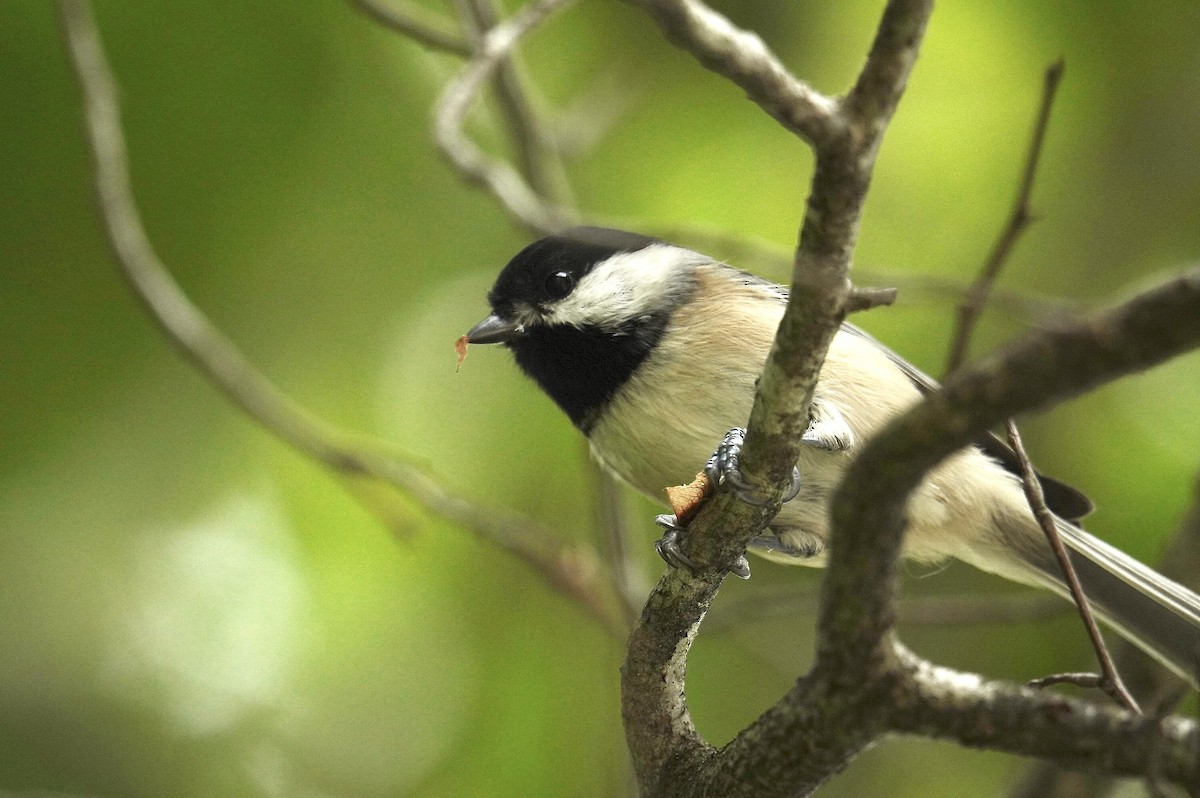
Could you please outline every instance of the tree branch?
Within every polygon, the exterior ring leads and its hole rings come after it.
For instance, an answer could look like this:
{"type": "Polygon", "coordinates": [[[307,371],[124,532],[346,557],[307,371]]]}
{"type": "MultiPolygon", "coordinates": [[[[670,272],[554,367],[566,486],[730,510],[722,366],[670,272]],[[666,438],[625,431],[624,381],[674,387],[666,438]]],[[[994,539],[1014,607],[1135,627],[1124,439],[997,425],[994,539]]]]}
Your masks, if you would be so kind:
{"type": "Polygon", "coordinates": [[[395,529],[395,518],[364,498],[369,482],[380,482],[410,497],[431,512],[459,524],[521,559],[556,590],[576,601],[614,635],[620,636],[626,627],[614,605],[611,578],[592,551],[564,543],[558,535],[512,513],[479,506],[458,497],[416,467],[369,447],[357,445],[300,407],[258,371],[185,295],[155,252],[140,219],[132,191],[114,80],[87,0],[60,0],[59,6],[65,39],[83,99],[85,131],[93,162],[99,212],[121,274],[168,339],[232,402],[279,438],[351,482],[352,494],[395,529]]]}
{"type": "Polygon", "coordinates": [[[1115,308],[1028,337],[949,379],[945,386],[869,441],[851,465],[831,507],[834,528],[829,571],[825,583],[821,630],[822,650],[841,651],[840,664],[854,671],[878,652],[890,623],[895,580],[894,562],[900,546],[905,498],[930,468],[986,430],[1009,417],[1078,394],[1101,383],[1162,362],[1200,344],[1200,269],[1194,269],[1115,308]]]}
{"type": "Polygon", "coordinates": [[[726,78],[744,90],[748,97],[786,128],[816,147],[823,146],[839,132],[837,128],[842,121],[835,112],[836,103],[792,75],[756,34],[736,27],[725,17],[697,0],[627,0],[648,13],[669,41],[693,55],[704,67],[726,78]]]}
{"type": "Polygon", "coordinates": [[[1080,700],[1071,700],[1033,689],[992,682],[928,664],[904,650],[899,657],[905,673],[904,687],[891,705],[888,727],[893,731],[919,734],[930,738],[950,740],[968,746],[1052,759],[1067,767],[1103,772],[1123,776],[1153,776],[1184,785],[1197,785],[1200,774],[1200,730],[1194,721],[1180,718],[1151,718],[1080,700]]]}
{"type": "Polygon", "coordinates": [[[723,567],[741,553],[752,535],[764,528],[775,512],[797,456],[802,433],[808,425],[808,407],[825,352],[846,313],[851,290],[848,269],[878,142],[905,82],[931,8],[930,2],[892,0],[885,11],[870,67],[877,74],[863,86],[858,104],[883,116],[870,118],[848,113],[788,74],[756,37],[738,29],[699,2],[640,2],[674,42],[692,52],[705,66],[736,81],[766,110],[815,146],[816,169],[795,259],[789,302],[760,381],[741,458],[742,474],[752,486],[775,500],[771,506],[753,506],[724,493],[716,496],[689,525],[688,556],[697,562],[719,564],[699,576],[672,569],[651,594],[638,627],[633,632],[622,676],[622,705],[627,735],[640,781],[647,794],[687,794],[687,789],[732,795],[737,783],[761,785],[758,779],[740,783],[737,778],[752,773],[772,773],[775,794],[811,782],[811,773],[823,771],[823,757],[797,758],[793,748],[782,762],[780,748],[756,746],[753,734],[740,736],[733,745],[741,756],[720,757],[695,733],[682,688],[686,656],[703,615],[723,580],[723,567]],[[743,766],[753,759],[756,770],[743,766]]]}
{"type": "Polygon", "coordinates": [[[455,27],[451,21],[416,4],[406,4],[402,7],[377,0],[348,0],[351,6],[380,25],[426,46],[462,56],[469,56],[473,53],[470,43],[455,27]]]}
{"type": "MultiPolygon", "coordinates": [[[[516,152],[519,170],[528,182],[531,188],[544,202],[559,205],[569,205],[569,188],[557,150],[549,144],[547,133],[539,122],[529,91],[516,59],[511,54],[497,66],[492,78],[493,89],[510,139],[516,152]]],[[[461,16],[476,44],[481,43],[486,33],[500,24],[500,17],[492,0],[457,0],[461,16]]]]}
{"type": "Polygon", "coordinates": [[[1110,654],[1074,567],[1058,532],[1054,516],[1047,506],[1041,483],[1025,450],[1018,428],[1011,418],[1006,423],[1008,439],[1021,467],[1022,484],[1029,505],[1053,552],[1097,657],[1102,672],[1094,684],[1131,712],[1141,715],[1141,709],[1122,681],[1119,671],[1110,654]]]}
{"type": "MultiPolygon", "coordinates": [[[[1188,687],[1179,677],[1144,654],[1133,645],[1122,639],[1113,648],[1114,659],[1130,691],[1147,709],[1152,717],[1170,711],[1188,691],[1188,687]]],[[[1194,590],[1200,589],[1200,472],[1194,478],[1191,500],[1174,537],[1158,559],[1156,569],[1164,575],[1194,590]]],[[[1094,775],[1086,777],[1065,772],[1053,760],[1034,763],[1011,794],[1012,798],[1069,798],[1076,795],[1103,796],[1112,791],[1111,777],[1094,775]]]]}
{"type": "Polygon", "coordinates": [[[501,69],[520,40],[535,29],[551,15],[569,5],[574,0],[533,0],[515,15],[487,31],[480,41],[475,55],[460,74],[445,87],[437,102],[434,113],[433,135],[438,147],[456,169],[470,182],[484,186],[496,197],[512,219],[537,235],[551,233],[575,223],[576,215],[573,209],[555,205],[535,191],[520,173],[503,161],[488,155],[464,133],[465,118],[485,85],[501,69]]]}
{"type": "Polygon", "coordinates": [[[979,677],[932,666],[906,651],[892,636],[896,572],[908,495],[937,463],[1004,418],[1083,391],[1099,383],[1160,362],[1200,344],[1200,268],[1123,305],[1062,328],[1036,334],[952,378],[946,385],[870,440],[852,464],[832,503],[833,537],[821,604],[816,665],[790,692],[720,752],[687,750],[665,763],[671,778],[692,786],[681,794],[700,794],[699,779],[716,795],[808,795],[873,740],[888,731],[912,732],[1010,752],[1055,757],[1067,765],[1105,772],[1158,777],[1196,788],[1200,783],[1200,728],[1191,720],[1146,718],[1051,694],[986,682],[979,677]]]}
{"type": "Polygon", "coordinates": [[[949,374],[959,367],[965,359],[971,337],[990,295],[995,281],[1014,246],[1033,219],[1030,200],[1054,100],[1065,69],[1065,63],[1061,60],[1048,67],[1044,75],[1043,93],[1022,175],[1021,182],[1008,220],[992,249],[981,271],[961,302],[957,311],[956,323],[944,373],[949,374]]]}

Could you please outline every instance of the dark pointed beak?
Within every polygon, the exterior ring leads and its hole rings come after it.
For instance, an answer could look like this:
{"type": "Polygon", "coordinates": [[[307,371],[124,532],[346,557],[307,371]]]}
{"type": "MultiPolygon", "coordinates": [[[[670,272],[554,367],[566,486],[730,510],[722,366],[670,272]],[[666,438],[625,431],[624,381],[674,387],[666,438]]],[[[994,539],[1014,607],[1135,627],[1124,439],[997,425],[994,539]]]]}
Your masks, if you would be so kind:
{"type": "Polygon", "coordinates": [[[468,343],[475,344],[483,344],[504,343],[522,334],[524,330],[523,326],[514,321],[504,319],[496,315],[490,315],[470,329],[466,335],[468,343]]]}

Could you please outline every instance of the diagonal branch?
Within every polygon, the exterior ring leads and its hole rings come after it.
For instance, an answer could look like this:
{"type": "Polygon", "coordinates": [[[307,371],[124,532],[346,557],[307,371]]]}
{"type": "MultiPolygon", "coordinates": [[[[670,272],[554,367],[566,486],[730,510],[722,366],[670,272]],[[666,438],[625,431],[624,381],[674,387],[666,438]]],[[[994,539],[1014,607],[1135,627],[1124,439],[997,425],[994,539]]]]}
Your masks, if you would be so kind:
{"type": "Polygon", "coordinates": [[[470,56],[472,52],[471,44],[455,27],[452,22],[416,4],[406,4],[403,8],[377,0],[347,0],[351,5],[378,24],[428,47],[463,56],[470,56]]]}
{"type": "Polygon", "coordinates": [[[1006,423],[1008,439],[1021,467],[1022,483],[1028,503],[1051,548],[1063,574],[1070,594],[1086,630],[1100,665],[1101,673],[1095,684],[1117,702],[1135,714],[1141,714],[1140,707],[1125,685],[1105,643],[1077,574],[1059,534],[1054,517],[1047,505],[1041,483],[1025,450],[1018,428],[1013,420],[1009,419],[1006,423]]]}
{"type": "Polygon", "coordinates": [[[772,751],[785,750],[805,763],[786,788],[763,794],[807,794],[887,730],[914,732],[1014,752],[1056,756],[1066,764],[1112,773],[1152,775],[1190,785],[1200,784],[1200,731],[1194,721],[1145,718],[1049,694],[997,685],[919,661],[893,638],[897,566],[904,529],[907,498],[933,466],[1006,417],[1082,392],[1119,376],[1157,364],[1200,345],[1200,269],[1195,269],[1112,310],[1031,336],[973,367],[956,373],[945,386],[872,438],[851,465],[833,500],[829,567],[824,581],[818,630],[817,661],[811,673],[719,754],[729,769],[744,775],[758,772],[772,751]]]}
{"type": "Polygon", "coordinates": [[[647,12],[659,26],[668,40],[690,53],[706,68],[726,78],[744,90],[749,97],[786,128],[817,147],[822,146],[837,134],[841,120],[835,113],[835,102],[792,75],[756,34],[736,27],[726,18],[698,0],[628,0],[647,12]]]}
{"type": "MultiPolygon", "coordinates": [[[[355,496],[362,501],[370,482],[383,484],[414,500],[431,512],[460,524],[517,557],[557,590],[576,601],[618,637],[625,628],[612,599],[613,588],[608,575],[592,551],[567,545],[560,537],[515,514],[478,506],[457,496],[416,467],[371,448],[357,445],[300,407],[258,371],[181,290],[155,252],[139,217],[132,190],[115,86],[87,0],[60,0],[61,21],[74,72],[82,93],[85,128],[93,162],[100,215],[121,273],[164,334],[208,379],[248,415],[284,441],[341,477],[351,478],[355,496]]],[[[379,508],[367,502],[367,508],[378,514],[379,508]]]]}
{"type": "MultiPolygon", "coordinates": [[[[1044,76],[1042,97],[1022,174],[1021,183],[1008,219],[976,279],[959,306],[946,369],[948,375],[961,366],[980,315],[990,299],[994,284],[1014,247],[1032,221],[1031,196],[1054,100],[1065,66],[1061,60],[1048,67],[1044,76]]],[[[1085,679],[1088,686],[1098,686],[1119,703],[1134,712],[1141,712],[1137,702],[1126,688],[1097,624],[1072,562],[1067,553],[1052,514],[1046,504],[1041,483],[1034,466],[1024,449],[1019,431],[1014,421],[1010,418],[1006,424],[1009,443],[1021,468],[1022,485],[1032,514],[1042,530],[1059,566],[1099,662],[1102,675],[1085,679]]],[[[1039,680],[1040,685],[1072,680],[1061,676],[1039,680]]]]}
{"type": "Polygon", "coordinates": [[[1033,185],[1038,168],[1054,100],[1065,69],[1065,63],[1059,60],[1045,71],[1042,97],[1016,198],[1007,222],[991,251],[980,273],[963,298],[957,310],[955,330],[952,337],[944,373],[949,374],[959,367],[965,359],[972,334],[992,292],[993,285],[1015,244],[1034,218],[1030,205],[1033,185]]]}
{"type": "Polygon", "coordinates": [[[963,745],[1055,760],[1064,767],[1118,775],[1160,779],[1184,785],[1193,796],[1200,781],[1200,730],[1194,720],[1175,717],[1158,718],[1134,714],[1112,707],[987,680],[928,664],[901,648],[897,655],[906,675],[904,686],[897,692],[887,725],[891,731],[953,741],[963,745]]]}

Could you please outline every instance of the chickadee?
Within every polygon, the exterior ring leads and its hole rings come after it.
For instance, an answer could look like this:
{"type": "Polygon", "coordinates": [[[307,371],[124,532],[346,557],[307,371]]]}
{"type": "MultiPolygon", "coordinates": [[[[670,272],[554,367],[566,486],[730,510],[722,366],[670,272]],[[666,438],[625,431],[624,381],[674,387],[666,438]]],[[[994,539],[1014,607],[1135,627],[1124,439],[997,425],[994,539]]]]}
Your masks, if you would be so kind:
{"type": "MultiPolygon", "coordinates": [[[[698,253],[641,235],[599,228],[580,228],[536,241],[517,254],[500,273],[488,297],[493,313],[466,333],[469,344],[506,344],[520,366],[586,435],[593,455],[611,472],[647,496],[662,501],[664,488],[689,482],[730,429],[749,419],[757,381],[785,308],[786,290],[698,253]]],[[[797,462],[798,493],[783,505],[766,534],[752,540],[748,550],[770,560],[793,565],[824,566],[829,535],[828,501],[863,441],[938,386],[933,380],[856,327],[845,323],[832,341],[812,400],[811,423],[797,462]]],[[[987,436],[936,467],[909,499],[904,555],[926,564],[953,557],[1015,581],[1046,587],[1067,596],[1058,566],[1025,500],[1012,451],[994,436],[987,436]]],[[[1072,524],[1092,508],[1087,499],[1072,488],[1042,476],[1047,499],[1087,594],[1100,614],[1115,629],[1195,685],[1200,658],[1200,596],[1162,576],[1072,524]]]]}

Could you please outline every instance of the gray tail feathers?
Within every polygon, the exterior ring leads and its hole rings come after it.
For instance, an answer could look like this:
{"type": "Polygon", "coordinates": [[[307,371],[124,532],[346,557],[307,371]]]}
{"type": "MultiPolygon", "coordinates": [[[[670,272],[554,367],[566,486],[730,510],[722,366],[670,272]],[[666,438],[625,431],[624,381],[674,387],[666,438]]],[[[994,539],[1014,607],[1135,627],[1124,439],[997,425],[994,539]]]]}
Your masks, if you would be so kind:
{"type": "MultiPolygon", "coordinates": [[[[1200,687],[1200,595],[1176,583],[1068,522],[1058,520],[1057,527],[1063,542],[1068,549],[1082,587],[1096,614],[1126,638],[1196,687],[1200,687]]],[[[1066,588],[1057,561],[1051,556],[1031,562],[1043,576],[1049,578],[1055,590],[1066,595],[1066,588]]]]}

